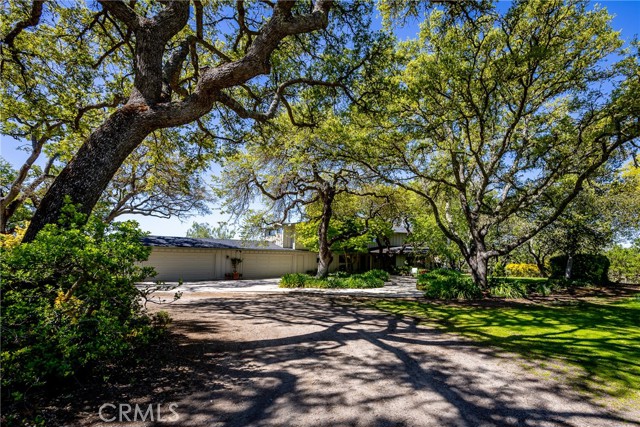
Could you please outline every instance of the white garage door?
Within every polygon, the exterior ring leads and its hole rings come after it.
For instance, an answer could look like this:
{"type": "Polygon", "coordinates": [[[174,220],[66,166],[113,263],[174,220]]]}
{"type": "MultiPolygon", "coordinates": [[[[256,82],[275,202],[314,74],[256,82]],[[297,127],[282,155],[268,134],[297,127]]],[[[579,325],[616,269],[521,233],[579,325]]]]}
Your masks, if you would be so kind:
{"type": "Polygon", "coordinates": [[[247,253],[243,254],[243,261],[240,268],[243,278],[249,279],[262,278],[273,278],[283,276],[281,275],[295,271],[296,266],[295,263],[296,259],[294,253],[285,253],[281,254],[274,251],[269,253],[247,253]]]}
{"type": "Polygon", "coordinates": [[[184,249],[166,250],[160,250],[154,249],[151,254],[148,261],[145,264],[153,266],[158,274],[153,280],[170,281],[190,281],[213,280],[215,276],[214,273],[214,262],[215,254],[211,251],[204,251],[184,249]]]}

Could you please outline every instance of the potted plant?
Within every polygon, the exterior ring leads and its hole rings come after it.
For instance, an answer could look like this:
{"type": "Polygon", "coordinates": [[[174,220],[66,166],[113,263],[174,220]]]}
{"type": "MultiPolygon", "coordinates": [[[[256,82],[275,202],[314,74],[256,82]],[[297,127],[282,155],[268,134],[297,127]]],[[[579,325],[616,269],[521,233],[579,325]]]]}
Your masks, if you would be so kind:
{"type": "Polygon", "coordinates": [[[240,275],[238,271],[237,270],[238,265],[242,262],[242,259],[240,258],[231,258],[230,260],[232,265],[233,271],[233,279],[235,280],[239,279],[240,275]]]}

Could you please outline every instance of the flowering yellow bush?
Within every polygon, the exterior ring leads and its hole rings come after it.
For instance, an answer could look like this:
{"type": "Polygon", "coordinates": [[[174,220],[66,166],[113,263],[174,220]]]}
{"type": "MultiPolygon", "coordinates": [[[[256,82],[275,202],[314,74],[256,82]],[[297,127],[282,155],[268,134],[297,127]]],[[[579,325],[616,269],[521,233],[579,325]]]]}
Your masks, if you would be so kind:
{"type": "Polygon", "coordinates": [[[19,245],[21,242],[28,226],[28,224],[23,227],[17,226],[13,234],[0,234],[0,248],[3,250],[9,250],[19,245]]]}
{"type": "Polygon", "coordinates": [[[54,301],[54,308],[59,312],[64,315],[68,316],[72,324],[77,323],[77,319],[83,306],[83,302],[79,299],[68,292],[66,293],[60,290],[59,290],[56,298],[54,301]]]}
{"type": "Polygon", "coordinates": [[[510,263],[505,266],[506,275],[510,277],[537,277],[542,276],[538,268],[535,264],[519,263],[510,263]]]}

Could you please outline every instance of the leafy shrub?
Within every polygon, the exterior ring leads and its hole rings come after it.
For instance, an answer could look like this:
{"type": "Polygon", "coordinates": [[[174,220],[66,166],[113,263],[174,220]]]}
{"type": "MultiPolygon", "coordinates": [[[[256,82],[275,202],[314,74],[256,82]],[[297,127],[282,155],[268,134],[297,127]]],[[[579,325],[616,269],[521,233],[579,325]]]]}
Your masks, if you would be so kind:
{"type": "Polygon", "coordinates": [[[543,296],[547,296],[551,294],[556,288],[551,281],[547,280],[542,282],[541,282],[535,286],[534,291],[536,293],[543,296]]]}
{"type": "Polygon", "coordinates": [[[6,393],[17,395],[26,387],[30,388],[102,368],[106,362],[126,357],[136,346],[143,345],[159,335],[159,330],[153,324],[164,325],[168,321],[165,315],[157,314],[155,321],[144,312],[135,283],[155,274],[151,267],[140,267],[136,263],[148,259],[149,249],[141,244],[142,233],[133,222],[118,223],[108,226],[93,217],[83,226],[86,217],[77,213],[72,205],[66,205],[61,226],[48,224],[32,242],[18,245],[10,249],[4,249],[1,259],[3,275],[1,290],[2,385],[6,393]]]}
{"type": "Polygon", "coordinates": [[[0,250],[4,251],[13,249],[19,245],[27,229],[27,225],[23,226],[25,227],[17,226],[12,234],[0,234],[0,250]]]}
{"type": "MultiPolygon", "coordinates": [[[[603,255],[581,254],[573,255],[573,260],[571,281],[579,281],[588,282],[594,284],[604,284],[608,283],[608,272],[610,264],[609,259],[603,255]]],[[[564,278],[568,259],[567,255],[552,257],[550,261],[551,273],[551,278],[558,279],[564,278]]]]}
{"type": "Polygon", "coordinates": [[[379,269],[372,269],[362,274],[363,277],[371,277],[379,279],[383,281],[384,282],[389,281],[390,277],[389,273],[383,270],[379,269]]]}
{"type": "Polygon", "coordinates": [[[507,274],[505,264],[502,262],[496,262],[493,268],[493,275],[498,276],[505,276],[509,274],[507,274]]]}
{"type": "Polygon", "coordinates": [[[633,247],[623,247],[619,245],[616,245],[606,252],[611,264],[609,271],[609,275],[611,279],[619,282],[634,283],[640,283],[640,241],[639,239],[633,247]]]}
{"type": "MultiPolygon", "coordinates": [[[[534,264],[520,263],[510,263],[505,266],[505,270],[506,276],[513,277],[540,277],[541,275],[538,266],[534,264]]],[[[498,274],[495,275],[499,276],[498,274]]]]}
{"type": "Polygon", "coordinates": [[[309,276],[309,277],[305,279],[304,286],[302,287],[309,288],[329,288],[336,287],[333,281],[329,279],[320,279],[313,276],[309,276]]]}
{"type": "Polygon", "coordinates": [[[548,281],[554,289],[564,289],[578,287],[592,287],[595,283],[581,279],[572,279],[568,280],[563,277],[561,278],[549,278],[548,281]]]}
{"type": "Polygon", "coordinates": [[[327,279],[319,279],[306,274],[296,273],[285,274],[281,279],[279,286],[283,288],[349,288],[353,289],[372,288],[384,287],[384,283],[389,277],[388,273],[380,270],[372,270],[362,274],[350,275],[344,272],[341,272],[330,275],[327,279]]]}
{"type": "Polygon", "coordinates": [[[491,296],[510,299],[527,297],[531,292],[547,296],[555,287],[547,278],[525,277],[521,278],[503,277],[491,277],[489,280],[489,292],[491,296]]]}
{"type": "Polygon", "coordinates": [[[404,265],[402,266],[398,266],[392,267],[392,272],[393,270],[394,274],[401,275],[409,275],[411,271],[411,267],[404,265]]]}
{"type": "Polygon", "coordinates": [[[520,280],[514,280],[507,278],[492,278],[489,283],[490,287],[489,292],[491,296],[510,299],[521,298],[528,296],[529,291],[527,284],[520,280]]]}
{"type": "Polygon", "coordinates": [[[336,287],[342,288],[353,289],[357,289],[377,287],[375,278],[370,279],[366,279],[358,275],[354,275],[349,277],[341,279],[335,282],[336,287]]]}
{"type": "Polygon", "coordinates": [[[283,276],[280,281],[279,287],[286,288],[295,288],[304,287],[305,282],[313,276],[307,274],[297,273],[288,273],[283,276]]]}
{"type": "Polygon", "coordinates": [[[444,269],[437,269],[430,272],[418,275],[417,288],[424,291],[425,297],[429,298],[444,299],[472,299],[481,297],[482,293],[479,287],[473,282],[472,278],[454,270],[444,269]]]}
{"type": "Polygon", "coordinates": [[[330,276],[330,277],[334,277],[341,278],[349,277],[351,274],[345,271],[336,271],[335,273],[331,273],[330,276]]]}

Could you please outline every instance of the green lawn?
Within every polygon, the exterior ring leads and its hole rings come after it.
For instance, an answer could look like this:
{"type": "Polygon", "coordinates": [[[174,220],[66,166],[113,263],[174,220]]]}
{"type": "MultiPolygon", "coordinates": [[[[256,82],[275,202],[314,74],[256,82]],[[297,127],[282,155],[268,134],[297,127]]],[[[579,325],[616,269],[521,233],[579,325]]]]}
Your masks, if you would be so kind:
{"type": "Polygon", "coordinates": [[[389,312],[421,318],[438,327],[508,351],[521,354],[535,361],[548,372],[555,372],[575,385],[601,396],[611,396],[636,405],[640,402],[640,295],[622,301],[608,302],[603,299],[562,306],[520,305],[504,307],[474,307],[462,305],[435,304],[396,300],[382,300],[372,303],[374,307],[389,312]]]}

